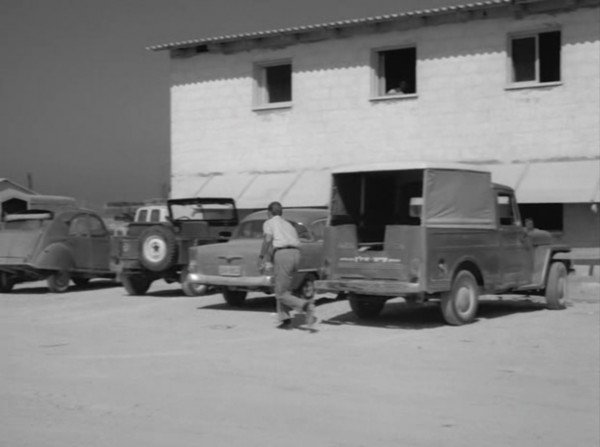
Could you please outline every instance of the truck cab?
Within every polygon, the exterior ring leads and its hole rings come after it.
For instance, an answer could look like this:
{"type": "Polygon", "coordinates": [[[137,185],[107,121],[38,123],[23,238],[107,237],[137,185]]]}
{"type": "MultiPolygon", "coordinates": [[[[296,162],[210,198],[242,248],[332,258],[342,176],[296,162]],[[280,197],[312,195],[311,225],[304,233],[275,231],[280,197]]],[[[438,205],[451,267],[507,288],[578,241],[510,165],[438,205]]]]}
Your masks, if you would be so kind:
{"type": "Polygon", "coordinates": [[[361,318],[370,318],[379,314],[387,300],[398,296],[415,303],[439,299],[445,321],[455,325],[472,322],[476,316],[479,294],[512,293],[544,294],[551,308],[563,308],[569,262],[553,258],[557,253],[568,252],[570,247],[551,244],[550,234],[540,230],[530,232],[522,224],[514,191],[509,187],[492,183],[490,173],[476,166],[453,164],[405,163],[340,168],[333,172],[329,224],[325,236],[325,248],[322,280],[316,282],[317,290],[347,294],[353,311],[361,318]]]}

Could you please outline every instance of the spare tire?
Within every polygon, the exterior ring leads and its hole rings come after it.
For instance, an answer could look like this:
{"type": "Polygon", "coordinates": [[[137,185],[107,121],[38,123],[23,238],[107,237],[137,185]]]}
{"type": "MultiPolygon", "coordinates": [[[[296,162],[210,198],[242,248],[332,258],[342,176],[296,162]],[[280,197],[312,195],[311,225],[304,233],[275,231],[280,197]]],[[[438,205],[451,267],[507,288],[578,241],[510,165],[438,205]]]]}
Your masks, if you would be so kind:
{"type": "Polygon", "coordinates": [[[140,261],[143,266],[149,270],[155,272],[161,272],[166,270],[174,265],[177,255],[177,245],[174,233],[167,227],[157,225],[149,228],[140,235],[140,261]]]}

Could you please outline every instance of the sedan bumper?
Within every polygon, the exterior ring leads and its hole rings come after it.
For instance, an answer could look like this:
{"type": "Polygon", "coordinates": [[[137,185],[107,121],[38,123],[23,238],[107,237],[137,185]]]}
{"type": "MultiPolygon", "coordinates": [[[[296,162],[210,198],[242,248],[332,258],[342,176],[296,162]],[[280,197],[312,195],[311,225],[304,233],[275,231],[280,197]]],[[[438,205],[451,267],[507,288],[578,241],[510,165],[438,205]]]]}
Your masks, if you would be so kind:
{"type": "Polygon", "coordinates": [[[188,283],[199,285],[208,285],[233,287],[250,288],[267,288],[273,286],[273,276],[261,276],[249,277],[245,276],[233,277],[213,275],[207,275],[196,273],[189,273],[186,279],[188,283]]]}

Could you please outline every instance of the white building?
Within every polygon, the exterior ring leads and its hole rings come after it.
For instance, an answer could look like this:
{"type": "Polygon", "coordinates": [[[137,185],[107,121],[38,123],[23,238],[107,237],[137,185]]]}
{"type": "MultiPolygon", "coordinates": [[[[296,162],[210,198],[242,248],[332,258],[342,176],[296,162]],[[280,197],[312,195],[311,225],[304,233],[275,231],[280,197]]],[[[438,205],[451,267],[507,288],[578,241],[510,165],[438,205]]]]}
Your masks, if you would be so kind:
{"type": "Polygon", "coordinates": [[[170,51],[171,63],[172,197],[225,195],[236,198],[242,208],[262,208],[272,200],[281,200],[284,206],[325,206],[328,198],[329,169],[346,164],[424,160],[478,163],[491,167],[494,180],[515,187],[524,215],[533,217],[539,227],[555,231],[567,242],[581,246],[600,246],[600,221],[596,203],[600,201],[600,0],[499,0],[465,4],[460,1],[447,1],[447,7],[419,11],[399,10],[397,14],[309,26],[157,45],[149,49],[170,51]],[[402,85],[404,92],[394,90],[402,85]]]}

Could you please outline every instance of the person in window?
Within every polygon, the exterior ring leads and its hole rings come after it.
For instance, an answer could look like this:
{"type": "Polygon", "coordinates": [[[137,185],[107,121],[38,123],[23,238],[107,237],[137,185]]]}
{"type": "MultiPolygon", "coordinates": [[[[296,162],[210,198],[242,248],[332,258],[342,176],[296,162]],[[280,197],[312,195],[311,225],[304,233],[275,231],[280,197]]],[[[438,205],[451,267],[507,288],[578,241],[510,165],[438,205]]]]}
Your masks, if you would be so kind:
{"type": "Polygon", "coordinates": [[[291,290],[293,276],[297,272],[300,261],[300,243],[296,228],[282,217],[283,209],[281,203],[273,202],[268,205],[267,212],[268,218],[263,225],[263,241],[259,258],[259,269],[263,271],[272,268],[275,282],[275,292],[279,322],[278,328],[285,329],[290,329],[292,325],[291,311],[304,312],[306,316],[306,323],[309,327],[313,327],[317,320],[314,313],[315,306],[312,300],[305,300],[292,295],[291,290]]]}
{"type": "Polygon", "coordinates": [[[408,90],[408,84],[405,80],[401,80],[396,87],[389,89],[387,92],[388,95],[400,94],[404,94],[409,93],[408,90]]]}

